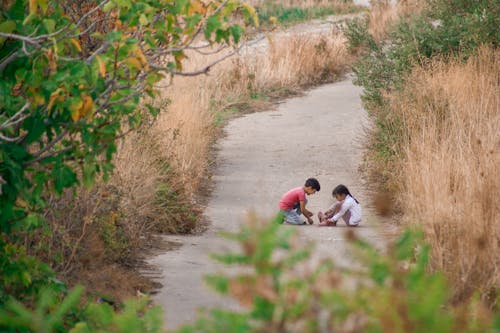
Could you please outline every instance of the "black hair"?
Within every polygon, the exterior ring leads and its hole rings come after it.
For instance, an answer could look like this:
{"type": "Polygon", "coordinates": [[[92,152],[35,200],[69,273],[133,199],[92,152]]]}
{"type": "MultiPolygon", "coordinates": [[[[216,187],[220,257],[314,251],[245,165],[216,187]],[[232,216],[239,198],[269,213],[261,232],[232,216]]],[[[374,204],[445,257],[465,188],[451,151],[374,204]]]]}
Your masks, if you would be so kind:
{"type": "Polygon", "coordinates": [[[306,187],[310,187],[316,190],[316,191],[320,191],[320,184],[318,180],[314,178],[310,178],[308,179],[307,179],[304,186],[306,187]]]}
{"type": "Polygon", "coordinates": [[[359,205],[359,201],[354,197],[352,195],[349,191],[347,187],[345,185],[339,184],[341,185],[336,186],[332,192],[333,197],[334,196],[337,194],[341,194],[350,195],[359,205]]]}

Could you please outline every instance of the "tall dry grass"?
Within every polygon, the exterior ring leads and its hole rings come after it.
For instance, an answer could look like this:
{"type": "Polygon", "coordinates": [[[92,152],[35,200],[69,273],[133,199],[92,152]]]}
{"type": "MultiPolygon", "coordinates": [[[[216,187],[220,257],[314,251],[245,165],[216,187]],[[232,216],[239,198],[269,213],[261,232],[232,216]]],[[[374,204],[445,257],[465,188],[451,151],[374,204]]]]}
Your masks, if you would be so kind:
{"type": "MultiPolygon", "coordinates": [[[[278,96],[299,90],[308,85],[334,80],[346,70],[351,59],[347,52],[344,37],[338,33],[327,34],[271,37],[266,41],[244,51],[214,68],[208,75],[193,77],[175,77],[172,82],[163,82],[164,87],[160,94],[160,99],[170,101],[153,125],[125,138],[119,147],[115,162],[115,172],[111,181],[124,193],[120,204],[132,224],[139,225],[132,230],[139,231],[150,228],[152,223],[162,231],[188,231],[195,227],[193,223],[200,186],[205,183],[211,163],[210,150],[218,132],[214,124],[216,117],[232,106],[250,108],[265,105],[267,100],[258,96],[278,96]],[[159,189],[171,188],[175,195],[164,198],[158,196],[159,189]]],[[[186,70],[201,68],[214,60],[215,56],[194,54],[189,55],[186,70]]]]}
{"type": "MultiPolygon", "coordinates": [[[[92,291],[104,291],[111,286],[96,283],[96,271],[109,273],[108,280],[131,282],[118,287],[112,294],[119,298],[133,294],[134,290],[141,289],[148,283],[135,273],[122,267],[129,267],[137,258],[148,241],[147,234],[152,231],[159,231],[175,233],[193,231],[200,210],[197,200],[201,185],[205,184],[211,162],[211,147],[219,132],[215,120],[229,108],[252,108],[270,104],[269,100],[258,96],[282,97],[288,93],[300,90],[309,85],[334,80],[346,69],[350,59],[342,36],[336,33],[308,36],[276,36],[242,52],[213,68],[208,75],[193,77],[175,77],[172,82],[166,80],[160,85],[161,93],[155,102],[163,111],[155,121],[145,122],[138,131],[128,134],[118,144],[114,160],[115,170],[108,182],[99,182],[92,191],[80,189],[75,200],[70,194],[54,203],[54,213],[48,216],[54,231],[49,237],[49,253],[59,253],[63,261],[56,269],[65,280],[72,282],[83,278],[92,291]]],[[[185,70],[202,68],[215,59],[213,55],[190,54],[185,70]]]]}
{"type": "MultiPolygon", "coordinates": [[[[243,49],[241,54],[229,59],[212,70],[209,75],[194,77],[175,77],[172,84],[161,95],[171,100],[168,110],[160,116],[151,132],[158,140],[172,167],[190,196],[195,196],[210,164],[210,149],[217,132],[213,122],[218,114],[232,106],[244,106],[251,108],[266,102],[258,96],[279,96],[312,84],[334,80],[346,70],[351,59],[347,52],[344,38],[340,33],[331,33],[312,36],[292,36],[270,37],[266,41],[251,48],[243,49]]],[[[200,68],[210,62],[213,58],[192,53],[186,68],[200,68]]]]}
{"type": "Polygon", "coordinates": [[[401,0],[394,2],[390,0],[371,0],[371,8],[367,18],[368,20],[368,31],[377,43],[378,42],[384,41],[388,36],[391,26],[402,17],[406,17],[417,14],[426,8],[426,0],[401,0]]]}
{"type": "Polygon", "coordinates": [[[231,60],[230,68],[220,73],[218,83],[225,92],[234,99],[237,95],[247,98],[251,95],[260,94],[269,95],[278,94],[284,90],[292,91],[299,90],[305,86],[331,81],[336,79],[346,71],[351,59],[346,49],[344,36],[338,33],[332,33],[310,37],[306,35],[269,37],[265,44],[256,49],[250,50],[245,54],[231,60]]]}
{"type": "Polygon", "coordinates": [[[500,286],[500,206],[496,200],[500,195],[499,159],[500,137],[500,87],[498,73],[500,66],[500,51],[484,47],[464,64],[458,61],[433,61],[428,67],[415,69],[407,81],[407,85],[402,93],[392,97],[391,108],[402,128],[404,154],[399,181],[403,184],[400,200],[408,221],[422,227],[432,250],[431,269],[443,271],[455,287],[455,300],[467,298],[474,290],[480,290],[484,296],[493,288],[500,286]]]}
{"type": "Polygon", "coordinates": [[[350,8],[353,6],[352,1],[338,0],[249,0],[245,2],[247,2],[253,6],[261,7],[263,6],[276,5],[281,6],[285,8],[299,8],[303,9],[312,8],[337,8],[350,8]]]}

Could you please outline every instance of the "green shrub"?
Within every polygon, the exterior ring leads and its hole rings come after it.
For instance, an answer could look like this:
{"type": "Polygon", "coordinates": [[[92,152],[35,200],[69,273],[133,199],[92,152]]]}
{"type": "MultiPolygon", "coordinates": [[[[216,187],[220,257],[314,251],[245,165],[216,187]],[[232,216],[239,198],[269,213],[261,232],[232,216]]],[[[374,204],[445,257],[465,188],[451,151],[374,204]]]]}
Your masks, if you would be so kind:
{"type": "Polygon", "coordinates": [[[83,333],[109,333],[113,332],[120,333],[149,333],[162,332],[162,311],[159,307],[149,308],[147,299],[126,302],[121,309],[116,310],[107,303],[91,303],[81,306],[83,288],[77,287],[64,297],[50,288],[46,288],[38,293],[33,310],[14,300],[9,301],[6,306],[0,309],[0,328],[2,332],[22,333],[26,332],[35,333],[54,333],[58,332],[83,333]]]}
{"type": "Polygon", "coordinates": [[[442,275],[438,273],[429,273],[427,268],[429,248],[422,241],[422,233],[415,231],[406,231],[384,255],[350,231],[346,234],[352,245],[351,252],[354,256],[354,264],[348,269],[338,269],[332,261],[324,260],[315,267],[307,262],[314,247],[298,240],[296,230],[273,223],[254,222],[244,226],[239,233],[226,235],[241,244],[241,251],[230,253],[214,255],[215,259],[224,264],[241,268],[231,275],[214,275],[207,277],[208,283],[221,293],[233,297],[243,306],[244,310],[236,312],[218,309],[212,311],[193,325],[187,326],[179,331],[184,333],[199,332],[342,332],[349,330],[355,332],[494,332],[499,329],[498,316],[484,309],[477,299],[457,308],[448,303],[451,292],[442,275]]]}
{"type": "Polygon", "coordinates": [[[458,54],[465,59],[471,55],[482,44],[498,45],[500,38],[498,27],[500,23],[500,18],[497,14],[497,5],[495,1],[489,0],[476,1],[472,2],[463,0],[446,1],[442,0],[428,0],[429,9],[415,16],[400,19],[390,32],[390,41],[377,44],[368,32],[366,20],[360,20],[349,23],[345,32],[351,49],[358,49],[364,45],[364,56],[359,59],[353,67],[357,77],[356,82],[364,87],[363,98],[369,110],[383,105],[383,92],[401,88],[405,78],[415,64],[424,63],[429,59],[435,56],[454,56],[458,54]]]}
{"type": "Polygon", "coordinates": [[[347,21],[346,30],[345,28],[344,34],[348,41],[348,47],[349,51],[355,53],[362,50],[367,48],[372,50],[376,50],[378,46],[372,36],[368,32],[368,20],[356,18],[352,20],[347,21]]]}
{"type": "MultiPolygon", "coordinates": [[[[349,23],[345,32],[352,52],[359,51],[361,55],[352,67],[356,77],[354,82],[363,87],[362,100],[369,113],[373,118],[375,126],[370,149],[377,160],[374,164],[381,170],[390,169],[389,163],[399,152],[399,143],[405,135],[397,125],[399,121],[388,110],[385,98],[391,91],[400,90],[405,84],[406,77],[414,66],[425,64],[434,57],[459,57],[464,60],[471,56],[480,45],[487,44],[497,46],[500,39],[498,5],[492,0],[469,1],[461,0],[427,0],[428,8],[419,14],[400,18],[392,27],[389,33],[390,39],[377,44],[374,38],[368,32],[368,22],[364,20],[349,23]]],[[[380,183],[386,181],[385,176],[380,183]]]]}

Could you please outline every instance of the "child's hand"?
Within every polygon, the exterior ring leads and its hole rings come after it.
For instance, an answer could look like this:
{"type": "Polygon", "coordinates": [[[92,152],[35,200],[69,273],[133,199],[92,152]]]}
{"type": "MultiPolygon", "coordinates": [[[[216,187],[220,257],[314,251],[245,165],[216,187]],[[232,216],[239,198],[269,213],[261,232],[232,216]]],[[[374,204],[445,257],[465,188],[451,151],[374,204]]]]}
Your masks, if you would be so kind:
{"type": "Polygon", "coordinates": [[[314,223],[312,219],[313,218],[307,217],[308,223],[311,225],[314,223]]]}

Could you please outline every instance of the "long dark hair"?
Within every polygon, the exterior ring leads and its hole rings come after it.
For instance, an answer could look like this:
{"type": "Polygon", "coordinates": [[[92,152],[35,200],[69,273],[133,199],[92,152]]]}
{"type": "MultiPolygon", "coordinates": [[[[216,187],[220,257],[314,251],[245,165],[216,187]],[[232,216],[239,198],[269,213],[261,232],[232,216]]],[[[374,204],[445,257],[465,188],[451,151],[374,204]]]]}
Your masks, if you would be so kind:
{"type": "Polygon", "coordinates": [[[341,185],[336,186],[332,192],[333,197],[334,196],[337,194],[343,194],[351,196],[356,202],[357,203],[359,204],[359,201],[349,192],[348,188],[344,185],[340,184],[341,185]]]}

